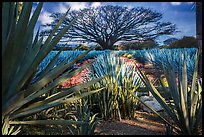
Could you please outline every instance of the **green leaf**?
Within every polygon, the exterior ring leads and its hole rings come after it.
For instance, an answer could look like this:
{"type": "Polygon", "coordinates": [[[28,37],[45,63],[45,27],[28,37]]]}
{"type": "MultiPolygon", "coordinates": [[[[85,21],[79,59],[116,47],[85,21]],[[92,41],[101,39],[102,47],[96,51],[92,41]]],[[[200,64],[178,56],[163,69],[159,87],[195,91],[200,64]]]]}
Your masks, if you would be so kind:
{"type": "Polygon", "coordinates": [[[84,93],[83,94],[74,96],[75,97],[68,98],[64,100],[65,99],[58,100],[42,105],[38,107],[36,107],[32,109],[24,111],[25,112],[17,113],[16,114],[14,113],[9,116],[14,119],[15,118],[23,116],[32,114],[46,109],[56,106],[58,106],[65,103],[69,103],[80,99],[86,96],[90,95],[99,91],[105,88],[100,88],[102,89],[99,89],[92,91],[84,93]]]}
{"type": "Polygon", "coordinates": [[[14,11],[15,13],[15,3],[4,2],[2,6],[2,55],[4,55],[4,51],[6,50],[8,42],[9,36],[11,33],[13,24],[15,24],[14,20],[15,21],[14,15],[15,15],[14,11]]]}
{"type": "Polygon", "coordinates": [[[165,101],[165,100],[160,94],[158,91],[148,79],[141,71],[138,67],[138,69],[141,75],[139,75],[149,90],[155,98],[164,109],[171,118],[178,124],[179,124],[179,121],[174,113],[170,108],[165,101]]]}
{"type": "MultiPolygon", "coordinates": [[[[13,53],[14,46],[14,40],[15,26],[16,28],[15,21],[15,17],[13,12],[15,11],[15,3],[8,2],[4,2],[6,3],[3,3],[2,12],[3,21],[2,26],[2,53],[2,64],[5,64],[3,65],[2,66],[2,92],[5,93],[8,87],[9,79],[10,81],[12,74],[11,76],[10,70],[16,70],[13,68],[10,67],[14,64],[11,64],[12,60],[13,62],[13,57],[9,55],[13,53]]],[[[3,99],[3,104],[7,98],[10,95],[5,95],[3,99]]]]}
{"type": "Polygon", "coordinates": [[[9,124],[15,124],[15,125],[19,124],[23,125],[21,124],[32,125],[37,125],[35,124],[40,125],[73,125],[71,124],[82,125],[86,123],[81,121],[66,120],[36,120],[34,121],[9,121],[9,124]]]}
{"type": "Polygon", "coordinates": [[[183,72],[182,74],[182,78],[183,92],[185,104],[186,107],[187,105],[187,95],[188,91],[187,78],[187,70],[186,55],[186,49],[184,52],[184,62],[183,66],[184,64],[183,69],[182,73],[183,72]]]}
{"type": "Polygon", "coordinates": [[[54,68],[50,73],[34,84],[30,86],[30,88],[26,91],[31,94],[32,93],[35,91],[37,91],[47,84],[48,83],[54,78],[61,74],[64,71],[69,67],[79,60],[86,55],[94,48],[96,47],[93,47],[91,48],[84,53],[80,55],[76,58],[65,65],[64,64],[64,60],[59,66],[54,68]]]}
{"type": "MultiPolygon", "coordinates": [[[[38,42],[39,33],[40,31],[40,27],[39,27],[35,37],[33,42],[33,46],[38,42]]],[[[32,48],[33,48],[34,47],[32,47],[32,48]]],[[[30,47],[30,49],[31,49],[31,48],[30,47]]]]}
{"type": "Polygon", "coordinates": [[[67,15],[70,9],[71,8],[69,8],[66,13],[62,16],[57,24],[49,35],[44,44],[45,46],[45,48],[48,44],[48,42],[49,44],[52,38],[59,28],[63,21],[67,15]]]}
{"type": "Polygon", "coordinates": [[[64,98],[77,91],[81,91],[80,90],[88,87],[101,80],[103,78],[98,78],[93,80],[92,80],[88,82],[81,84],[78,85],[71,88],[65,89],[64,89],[60,92],[54,94],[48,97],[44,100],[40,102],[38,102],[34,104],[33,104],[27,108],[24,109],[19,112],[24,111],[34,108],[35,107],[37,107],[43,105],[44,105],[53,101],[57,101],[56,100],[64,98]]]}
{"type": "Polygon", "coordinates": [[[39,79],[41,79],[46,75],[48,74],[46,73],[49,73],[55,64],[55,63],[57,60],[59,56],[62,51],[62,48],[53,58],[47,66],[43,71],[41,75],[40,74],[39,79]]]}
{"type": "MultiPolygon", "coordinates": [[[[6,107],[5,105],[5,108],[9,109],[4,111],[7,111],[4,113],[8,113],[10,111],[8,110],[13,110],[13,112],[18,109],[25,104],[46,93],[55,87],[59,84],[75,75],[75,74],[80,72],[81,71],[86,67],[87,67],[88,64],[85,65],[79,69],[78,69],[74,71],[68,75],[66,74],[70,72],[65,73],[60,77],[56,79],[53,83],[45,88],[44,88],[37,92],[37,90],[35,93],[31,93],[29,96],[25,95],[25,96],[27,97],[22,100],[18,102],[15,99],[19,100],[18,95],[19,97],[24,96],[24,94],[28,94],[29,92],[28,90],[23,92],[22,91],[20,95],[18,94],[14,97],[16,98],[12,98],[11,101],[16,103],[11,105],[13,106],[9,107],[6,107]]],[[[7,105],[7,106],[11,104],[10,100],[6,105],[7,105]]],[[[55,78],[54,76],[52,79],[55,78]]]]}
{"type": "Polygon", "coordinates": [[[193,124],[195,120],[195,117],[196,107],[198,99],[198,95],[199,93],[196,94],[196,82],[198,71],[198,50],[196,50],[195,61],[193,76],[191,87],[190,94],[191,101],[190,104],[191,102],[190,113],[190,125],[194,125],[193,124]]]}

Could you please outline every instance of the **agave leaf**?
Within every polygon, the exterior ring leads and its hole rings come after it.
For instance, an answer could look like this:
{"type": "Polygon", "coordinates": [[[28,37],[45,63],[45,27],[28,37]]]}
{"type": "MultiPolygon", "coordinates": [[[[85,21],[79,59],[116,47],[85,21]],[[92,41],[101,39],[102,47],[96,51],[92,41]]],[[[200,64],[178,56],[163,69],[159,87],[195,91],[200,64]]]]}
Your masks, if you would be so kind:
{"type": "MultiPolygon", "coordinates": [[[[38,53],[40,51],[43,39],[43,37],[41,37],[36,43],[33,48],[33,51],[32,49],[30,55],[31,55],[29,63],[33,63],[30,61],[34,60],[34,59],[38,53]]],[[[36,70],[37,70],[37,69],[36,68],[36,70]]]]}
{"type": "Polygon", "coordinates": [[[92,91],[84,93],[83,94],[74,96],[75,97],[68,98],[64,100],[65,99],[58,100],[48,103],[45,104],[38,107],[32,108],[34,109],[27,110],[23,112],[17,113],[15,113],[17,114],[13,113],[9,116],[12,118],[15,118],[23,116],[28,115],[44,110],[52,107],[61,105],[61,104],[73,102],[82,98],[86,96],[90,95],[99,91],[105,88],[106,87],[102,88],[92,91]]]}
{"type": "MultiPolygon", "coordinates": [[[[36,58],[36,59],[30,67],[30,69],[26,69],[28,70],[23,73],[26,74],[22,77],[25,78],[21,80],[21,84],[22,82],[23,84],[19,86],[21,87],[26,83],[27,79],[29,79],[32,74],[36,71],[37,67],[41,60],[40,58],[36,58]]],[[[28,12],[26,11],[30,12],[29,11],[32,6],[32,4],[30,7],[29,3],[25,3],[24,6],[26,8],[23,8],[21,16],[19,21],[17,30],[21,29],[22,32],[24,30],[22,26],[23,22],[22,24],[21,18],[23,19],[27,19],[27,17],[29,13],[25,14],[24,12],[28,12]]],[[[11,93],[9,94],[10,93],[6,94],[8,97],[11,96],[11,93]]],[[[5,111],[7,112],[3,112],[3,114],[5,114],[10,111],[5,111]]],[[[24,26],[26,26],[25,23],[27,21],[24,21],[24,26]]],[[[21,93],[20,96],[22,96],[21,93]]],[[[12,110],[9,108],[8,108],[8,109],[12,110]]],[[[56,38],[55,41],[56,43],[56,38]]],[[[17,46],[12,46],[15,47],[17,46]]],[[[6,63],[9,64],[11,63],[6,63]]],[[[6,103],[8,104],[7,101],[6,103]]],[[[11,103],[10,105],[12,106],[11,103]]],[[[19,54],[18,52],[17,54],[19,54]]],[[[11,89],[10,91],[12,91],[11,89]]],[[[18,98],[17,100],[19,100],[18,98]]]]}
{"type": "Polygon", "coordinates": [[[166,123],[169,125],[170,125],[174,128],[178,130],[181,130],[179,129],[168,121],[168,120],[161,116],[158,112],[153,109],[148,105],[144,102],[140,100],[140,98],[135,95],[131,93],[134,97],[144,105],[154,113],[158,116],[166,123]]]}
{"type": "Polygon", "coordinates": [[[185,101],[184,93],[182,92],[184,92],[183,89],[183,88],[181,83],[180,95],[181,99],[179,100],[181,100],[180,105],[181,103],[181,111],[182,113],[181,118],[182,122],[181,123],[185,124],[182,126],[186,127],[183,129],[187,130],[184,132],[188,132],[188,134],[190,134],[189,123],[189,119],[188,118],[186,106],[185,101]]]}
{"type": "Polygon", "coordinates": [[[158,91],[148,79],[141,71],[138,67],[138,69],[141,75],[139,75],[149,90],[156,99],[164,109],[174,121],[178,124],[179,124],[179,121],[176,116],[172,111],[165,101],[165,100],[160,94],[158,91]]]}
{"type": "MultiPolygon", "coordinates": [[[[12,131],[11,135],[17,135],[21,130],[20,131],[21,127],[20,125],[18,128],[19,129],[16,129],[13,133],[12,131]]],[[[13,127],[14,127],[14,126],[13,125],[13,127]]]]}
{"type": "MultiPolygon", "coordinates": [[[[10,51],[7,55],[13,54],[12,55],[16,57],[11,59],[11,60],[6,58],[7,63],[5,64],[11,64],[9,65],[5,65],[9,67],[10,68],[5,68],[8,73],[8,75],[4,77],[10,78],[9,83],[11,83],[14,81],[19,81],[17,80],[13,80],[13,75],[15,79],[16,77],[18,80],[19,75],[17,76],[14,75],[19,71],[19,64],[23,61],[20,59],[24,59],[21,57],[24,56],[27,49],[26,50],[27,45],[23,43],[25,42],[24,41],[30,41],[27,39],[25,40],[26,34],[26,31],[27,25],[29,18],[32,7],[32,3],[25,3],[23,7],[21,16],[19,21],[18,22],[16,30],[13,35],[14,35],[14,40],[12,41],[15,41],[14,46],[12,44],[11,53],[10,51]],[[25,35],[21,35],[24,34],[25,34],[25,35]],[[17,67],[18,69],[16,69],[17,67]]],[[[7,100],[12,94],[12,92],[16,92],[16,90],[12,90],[13,87],[14,86],[15,87],[17,85],[15,85],[11,86],[8,86],[11,88],[7,91],[6,98],[7,100]]]]}
{"type": "Polygon", "coordinates": [[[80,72],[81,71],[86,67],[87,67],[88,64],[85,65],[79,69],[78,69],[74,71],[68,75],[67,74],[68,72],[63,74],[63,76],[62,76],[57,79],[47,87],[37,92],[33,93],[28,96],[26,95],[27,97],[22,100],[22,98],[20,101],[18,97],[23,96],[25,96],[23,95],[29,93],[29,91],[20,92],[22,93],[20,95],[18,94],[8,102],[7,103],[5,107],[6,109],[4,113],[7,113],[12,110],[13,112],[22,106],[30,101],[31,101],[46,93],[55,87],[59,84],[75,75],[75,74],[80,72]],[[12,107],[6,107],[8,106],[13,102],[14,102],[16,103],[11,106],[12,107]],[[18,99],[19,101],[18,103],[15,99],[18,99]]]}
{"type": "MultiPolygon", "coordinates": [[[[34,46],[38,41],[39,34],[40,30],[40,27],[39,27],[35,37],[34,39],[32,49],[34,46]]],[[[31,49],[31,48],[30,47],[30,49],[31,49]]]]}
{"type": "MultiPolygon", "coordinates": [[[[25,2],[23,6],[23,7],[19,21],[17,23],[17,27],[15,33],[15,41],[14,52],[13,50],[15,57],[13,60],[13,63],[11,67],[13,68],[13,66],[18,66],[20,62],[21,64],[22,55],[24,56],[25,53],[27,49],[26,47],[28,46],[25,42],[29,41],[29,39],[32,39],[27,37],[27,33],[26,33],[29,28],[27,28],[32,7],[32,2],[25,2]],[[24,34],[26,35],[21,35],[24,34]]],[[[10,71],[13,72],[10,74],[15,74],[15,69],[14,71],[10,71]]],[[[31,34],[32,36],[32,33],[31,34]]]]}
{"type": "MultiPolygon", "coordinates": [[[[182,82],[180,84],[180,96],[181,100],[180,98],[181,109],[183,121],[182,123],[185,123],[185,125],[182,125],[185,126],[186,132],[188,132],[188,134],[192,134],[190,133],[189,122],[188,112],[187,104],[188,106],[187,101],[187,87],[188,89],[187,85],[188,87],[187,82],[187,73],[186,60],[186,56],[184,51],[184,61],[183,66],[184,64],[183,68],[182,73],[183,71],[182,76],[182,77],[181,81],[178,82],[182,82]]],[[[181,66],[181,65],[182,64],[178,65],[181,66]]]]}
{"type": "MultiPolygon", "coordinates": [[[[182,117],[181,107],[180,102],[181,102],[180,97],[179,89],[180,91],[180,86],[177,86],[176,77],[175,71],[174,73],[169,65],[168,66],[165,70],[164,68],[164,73],[167,79],[171,95],[174,101],[174,105],[176,109],[173,109],[174,112],[172,112],[176,115],[177,119],[182,117]]],[[[181,126],[181,124],[179,120],[177,120],[177,125],[181,126]]],[[[182,76],[177,77],[179,78],[182,76]]],[[[178,84],[180,84],[179,82],[178,84]]]]}
{"type": "MultiPolygon", "coordinates": [[[[32,16],[28,25],[27,34],[29,34],[33,31],[35,26],[40,14],[41,10],[43,6],[43,2],[39,2],[39,3],[37,7],[32,16]]],[[[36,36],[38,36],[37,34],[36,36]]]]}
{"type": "Polygon", "coordinates": [[[33,3],[31,2],[27,2],[23,3],[23,5],[19,20],[18,19],[17,26],[18,26],[17,29],[18,32],[25,32],[27,26],[23,26],[26,25],[27,25],[29,21],[31,11],[33,3]]]}
{"type": "Polygon", "coordinates": [[[75,21],[77,19],[75,18],[70,24],[62,29],[52,40],[48,45],[47,48],[45,44],[43,47],[46,47],[46,50],[48,48],[49,49],[53,49],[53,48],[60,40],[64,35],[71,27],[75,21]]]}
{"type": "Polygon", "coordinates": [[[195,92],[196,92],[196,80],[198,72],[198,57],[197,59],[198,55],[198,49],[196,52],[195,61],[194,70],[192,82],[190,94],[191,101],[190,104],[191,102],[190,113],[190,125],[194,125],[193,124],[195,120],[196,104],[197,104],[198,96],[195,92]]]}
{"type": "Polygon", "coordinates": [[[57,31],[60,26],[67,15],[70,9],[71,8],[69,8],[66,13],[62,16],[57,24],[49,35],[44,44],[45,46],[49,45],[47,44],[50,43],[51,40],[54,35],[57,31]]]}
{"type": "MultiPolygon", "coordinates": [[[[13,91],[14,89],[18,89],[14,91],[19,91],[25,83],[22,83],[22,79],[24,79],[26,75],[26,73],[25,73],[28,68],[31,64],[36,55],[40,48],[43,38],[41,38],[35,45],[33,51],[32,49],[32,53],[28,54],[27,53],[27,57],[26,55],[25,58],[24,62],[22,62],[20,69],[17,76],[14,78],[16,78],[14,82],[12,82],[10,86],[9,91],[13,91]]],[[[32,73],[35,73],[36,69],[35,71],[32,73]]],[[[28,76],[27,78],[29,78],[28,76]]],[[[31,76],[30,77],[31,79],[31,76]]]]}
{"type": "MultiPolygon", "coordinates": [[[[18,92],[12,96],[10,96],[12,97],[8,99],[3,106],[3,111],[4,109],[5,108],[10,109],[11,104],[15,104],[19,101],[21,101],[18,99],[22,99],[24,92],[18,92]]],[[[25,61],[26,62],[21,65],[24,66],[19,73],[19,74],[21,73],[25,73],[26,70],[29,66],[32,61],[32,58],[27,57],[25,61]]],[[[11,91],[15,89],[14,85],[20,86],[21,84],[18,80],[21,80],[19,79],[17,80],[17,78],[12,84],[11,82],[10,89],[11,91]]],[[[35,48],[36,46],[36,51],[35,51],[33,52],[38,52],[37,51],[38,50],[43,39],[42,38],[38,41],[40,42],[37,42],[35,48]]],[[[18,79],[19,78],[21,78],[19,77],[23,75],[19,75],[18,79]]],[[[32,53],[34,54],[36,53],[32,53]]],[[[19,86],[18,88],[20,88],[19,86]]]]}
{"type": "Polygon", "coordinates": [[[198,82],[198,93],[193,97],[198,99],[195,100],[197,100],[195,106],[194,107],[196,108],[192,108],[195,110],[193,110],[193,114],[191,119],[192,121],[191,122],[192,126],[191,124],[191,129],[193,129],[193,126],[196,130],[199,124],[198,124],[201,120],[202,122],[202,96],[199,100],[198,98],[200,94],[201,96],[202,92],[202,88],[200,84],[200,82],[198,82]]]}
{"type": "MultiPolygon", "coordinates": [[[[15,9],[14,3],[9,3],[5,2],[4,4],[3,2],[2,13],[3,21],[2,26],[3,30],[2,31],[2,42],[3,46],[2,53],[3,51],[2,58],[2,64],[5,64],[3,65],[2,66],[2,91],[3,93],[7,90],[9,81],[10,79],[11,74],[9,73],[8,73],[11,68],[10,66],[12,65],[11,62],[13,59],[11,55],[10,57],[10,53],[13,53],[14,37],[14,31],[16,26],[14,21],[15,19],[13,12],[15,11],[14,7],[15,9]],[[6,24],[10,24],[9,26],[6,24]],[[5,34],[4,32],[5,29],[5,34]]],[[[5,95],[5,98],[3,98],[3,101],[4,103],[7,97],[5,95]]]]}
{"type": "Polygon", "coordinates": [[[198,108],[196,112],[195,119],[192,124],[194,126],[191,126],[195,128],[193,129],[198,129],[199,124],[202,120],[202,100],[200,103],[200,107],[198,108]]]}
{"type": "Polygon", "coordinates": [[[167,88],[165,85],[164,81],[162,79],[160,75],[159,80],[160,84],[161,82],[162,88],[162,89],[165,94],[171,96],[167,93],[169,93],[166,88],[167,88]]]}
{"type": "Polygon", "coordinates": [[[179,96],[179,92],[177,86],[176,80],[176,76],[175,73],[170,69],[172,68],[166,68],[168,69],[164,69],[164,73],[165,75],[170,89],[173,100],[174,100],[175,106],[177,109],[177,111],[180,110],[180,106],[179,103],[180,101],[179,96]]]}
{"type": "Polygon", "coordinates": [[[188,90],[187,79],[187,70],[186,55],[186,49],[184,52],[184,60],[183,69],[182,73],[183,71],[182,76],[182,80],[183,92],[184,96],[185,106],[187,106],[187,94],[188,90]]]}
{"type": "MultiPolygon", "coordinates": [[[[32,63],[32,65],[30,65],[29,69],[26,70],[28,71],[26,71],[24,76],[22,80],[20,80],[22,81],[20,82],[24,84],[29,77],[33,74],[33,71],[34,73],[40,63],[46,56],[54,47],[55,45],[49,44],[49,46],[45,46],[45,44],[38,53],[35,59],[32,63]]],[[[59,34],[57,39],[55,39],[55,41],[56,42],[52,44],[55,44],[57,42],[59,42],[60,38],[61,35],[61,38],[63,33],[65,34],[67,32],[64,32],[62,33],[62,29],[58,34],[59,34]]],[[[55,26],[56,28],[58,27],[56,26],[55,26]]],[[[65,30],[64,28],[63,30],[65,30]]]]}
{"type": "Polygon", "coordinates": [[[47,66],[43,71],[43,73],[41,73],[40,77],[39,75],[39,79],[41,79],[52,69],[55,64],[55,63],[57,60],[59,56],[62,51],[62,48],[53,58],[47,66]]]}
{"type": "MultiPolygon", "coordinates": [[[[34,28],[35,26],[41,11],[43,4],[44,3],[40,2],[37,7],[32,16],[27,26],[27,28],[25,32],[25,36],[24,40],[25,39],[22,44],[26,46],[27,47],[29,46],[27,45],[32,45],[33,38],[34,28]]],[[[24,59],[25,58],[21,57],[18,64],[20,65],[23,59],[24,61],[24,59]]],[[[22,55],[25,56],[26,56],[27,52],[25,49],[25,52],[22,52],[22,55]]],[[[32,47],[31,47],[27,49],[29,50],[28,51],[30,51],[31,48],[32,50],[32,47]]]]}
{"type": "Polygon", "coordinates": [[[2,6],[2,55],[4,55],[4,52],[6,48],[8,41],[8,37],[11,32],[13,24],[16,22],[14,22],[15,20],[13,18],[15,10],[15,3],[10,3],[4,2],[2,6]]]}
{"type": "Polygon", "coordinates": [[[16,124],[14,125],[21,124],[34,125],[38,124],[36,125],[69,125],[73,124],[82,125],[86,123],[81,121],[66,120],[36,120],[34,121],[9,121],[9,124],[16,124]]]}
{"type": "Polygon", "coordinates": [[[3,135],[7,135],[9,131],[8,130],[10,127],[9,123],[9,119],[7,118],[5,118],[2,128],[2,133],[3,135]]]}
{"type": "MultiPolygon", "coordinates": [[[[33,40],[33,36],[34,28],[35,26],[41,11],[42,7],[43,7],[43,3],[41,2],[39,2],[39,3],[30,20],[28,24],[27,29],[25,33],[26,37],[24,38],[26,39],[24,43],[26,45],[31,45],[33,40]]],[[[35,41],[33,42],[37,42],[37,40],[36,40],[38,36],[38,34],[36,34],[35,41]]],[[[32,49],[31,47],[28,49],[32,49]]],[[[38,32],[39,34],[39,31],[38,32]]]]}
{"type": "Polygon", "coordinates": [[[39,106],[46,104],[53,101],[57,101],[56,100],[64,98],[75,92],[94,84],[95,83],[101,80],[103,78],[98,78],[93,80],[92,80],[88,82],[81,84],[78,85],[68,89],[63,90],[60,92],[54,94],[48,97],[44,100],[40,102],[38,102],[34,104],[33,104],[27,108],[24,109],[19,112],[24,111],[25,111],[33,108],[39,106]]]}
{"type": "Polygon", "coordinates": [[[10,135],[12,132],[14,128],[14,126],[10,126],[12,127],[9,129],[8,135],[10,135]]]}
{"type": "Polygon", "coordinates": [[[61,73],[66,70],[66,68],[70,67],[72,65],[77,61],[79,60],[86,55],[94,48],[96,47],[93,47],[91,48],[84,53],[80,55],[76,58],[65,65],[64,64],[63,66],[64,62],[62,62],[61,66],[56,67],[51,71],[53,72],[51,72],[40,80],[34,84],[30,86],[30,88],[26,91],[29,93],[33,93],[34,91],[38,91],[40,88],[44,86],[48,83],[54,78],[56,77],[61,73]]]}

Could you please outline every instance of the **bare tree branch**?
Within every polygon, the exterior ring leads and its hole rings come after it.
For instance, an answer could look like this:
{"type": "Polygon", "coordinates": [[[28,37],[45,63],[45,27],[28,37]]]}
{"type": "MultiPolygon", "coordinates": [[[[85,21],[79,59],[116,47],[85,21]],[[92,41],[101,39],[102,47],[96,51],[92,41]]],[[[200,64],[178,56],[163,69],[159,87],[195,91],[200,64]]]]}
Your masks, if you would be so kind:
{"type": "MultiPolygon", "coordinates": [[[[74,41],[79,39],[91,42],[95,42],[102,46],[105,49],[111,49],[114,43],[121,40],[125,41],[138,40],[154,39],[159,36],[164,35],[170,35],[176,32],[176,26],[169,22],[159,22],[162,18],[162,14],[152,10],[141,7],[134,8],[130,9],[126,7],[117,6],[113,6],[107,5],[108,6],[103,6],[95,8],[86,8],[82,10],[76,11],[71,12],[63,23],[63,25],[69,24],[72,19],[78,15],[76,22],[69,31],[65,34],[64,38],[68,38],[74,41]]],[[[50,16],[54,18],[54,20],[51,24],[47,24],[42,27],[54,27],[57,23],[62,15],[59,13],[54,13],[50,16]]],[[[45,30],[40,34],[44,35],[48,35],[51,30],[45,30]]]]}

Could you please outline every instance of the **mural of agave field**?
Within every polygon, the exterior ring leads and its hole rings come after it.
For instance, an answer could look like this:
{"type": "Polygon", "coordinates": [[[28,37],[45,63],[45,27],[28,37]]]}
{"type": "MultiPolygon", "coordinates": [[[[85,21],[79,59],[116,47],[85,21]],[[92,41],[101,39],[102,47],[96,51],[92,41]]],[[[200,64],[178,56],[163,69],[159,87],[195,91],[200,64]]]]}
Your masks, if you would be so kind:
{"type": "MultiPolygon", "coordinates": [[[[93,2],[89,8],[81,8],[87,4],[86,2],[68,2],[68,7],[59,2],[62,11],[48,15],[53,18],[52,22],[43,24],[36,30],[39,20],[43,21],[47,2],[2,2],[2,135],[202,135],[202,72],[200,69],[202,54],[202,49],[199,44],[200,33],[196,31],[199,38],[189,37],[184,37],[180,40],[170,39],[166,41],[171,43],[164,46],[159,45],[155,40],[157,37],[165,35],[176,35],[177,28],[174,23],[160,21],[162,14],[147,8],[128,8],[128,7],[109,5],[102,2],[93,2]],[[81,41],[95,42],[95,44],[78,44],[70,46],[66,41],[66,44],[60,44],[65,40],[78,42],[79,37],[81,41]],[[51,29],[41,29],[47,27],[51,29]]],[[[191,4],[196,7],[196,20],[199,26],[199,13],[203,11],[198,2],[194,3],[186,3],[186,5],[191,4]]],[[[184,4],[180,2],[168,2],[172,6],[184,4]]]]}

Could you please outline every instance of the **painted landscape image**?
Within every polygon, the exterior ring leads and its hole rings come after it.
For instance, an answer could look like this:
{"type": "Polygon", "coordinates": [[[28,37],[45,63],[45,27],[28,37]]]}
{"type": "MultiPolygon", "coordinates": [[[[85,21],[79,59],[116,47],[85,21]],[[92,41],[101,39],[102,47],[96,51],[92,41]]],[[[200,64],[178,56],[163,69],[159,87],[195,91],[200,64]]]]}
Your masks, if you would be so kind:
{"type": "Polygon", "coordinates": [[[202,135],[202,1],[198,2],[2,2],[2,135],[202,135]]]}

